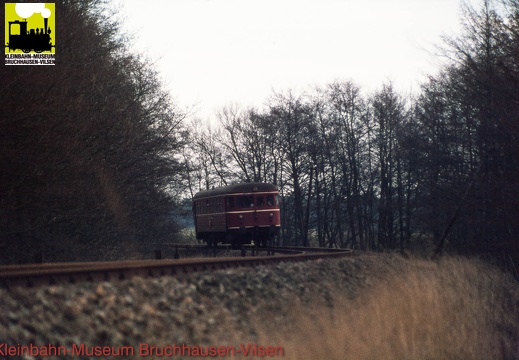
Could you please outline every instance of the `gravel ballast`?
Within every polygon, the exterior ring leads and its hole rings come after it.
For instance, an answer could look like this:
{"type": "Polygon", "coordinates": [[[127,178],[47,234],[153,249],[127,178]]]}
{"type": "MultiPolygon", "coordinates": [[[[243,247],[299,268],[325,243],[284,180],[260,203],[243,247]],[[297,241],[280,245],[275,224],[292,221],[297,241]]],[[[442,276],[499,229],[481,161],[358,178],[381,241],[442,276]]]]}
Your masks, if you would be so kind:
{"type": "Polygon", "coordinates": [[[190,346],[224,346],[258,341],[258,330],[289,328],[298,312],[317,305],[334,308],[334,294],[352,298],[378,278],[405,268],[405,261],[398,255],[372,255],[355,256],[341,259],[282,263],[251,268],[247,267],[226,270],[198,272],[178,278],[169,276],[157,278],[137,278],[112,282],[67,284],[0,290],[0,345],[0,354],[10,346],[61,346],[70,351],[84,345],[83,349],[108,346],[114,349],[125,346],[133,348],[137,353],[139,345],[160,346],[179,344],[186,344],[190,346]]]}

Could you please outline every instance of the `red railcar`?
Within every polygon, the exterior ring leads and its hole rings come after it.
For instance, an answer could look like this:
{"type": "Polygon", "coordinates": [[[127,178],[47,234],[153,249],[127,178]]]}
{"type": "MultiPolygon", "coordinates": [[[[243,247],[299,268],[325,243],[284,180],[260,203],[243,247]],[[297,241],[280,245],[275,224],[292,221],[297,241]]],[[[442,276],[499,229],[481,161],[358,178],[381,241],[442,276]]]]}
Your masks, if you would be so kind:
{"type": "Polygon", "coordinates": [[[244,244],[250,244],[253,240],[256,245],[266,246],[280,231],[280,215],[278,195],[279,191],[275,185],[266,183],[243,183],[199,192],[193,197],[193,209],[197,239],[205,241],[210,245],[215,245],[221,242],[235,245],[244,244]]]}

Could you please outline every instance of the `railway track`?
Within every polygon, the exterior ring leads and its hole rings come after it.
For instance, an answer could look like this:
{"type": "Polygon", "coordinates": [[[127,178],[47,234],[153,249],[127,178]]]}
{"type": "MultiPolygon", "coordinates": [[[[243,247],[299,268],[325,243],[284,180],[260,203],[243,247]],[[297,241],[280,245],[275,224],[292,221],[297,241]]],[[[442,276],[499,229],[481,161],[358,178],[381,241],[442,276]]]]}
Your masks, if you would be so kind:
{"type": "MultiPolygon", "coordinates": [[[[31,287],[41,285],[51,285],[63,283],[75,283],[83,281],[97,282],[104,281],[124,280],[136,276],[146,277],[171,276],[182,276],[192,272],[224,269],[248,266],[250,267],[287,261],[301,261],[349,256],[353,254],[353,250],[341,249],[307,248],[297,247],[281,247],[259,248],[247,247],[245,251],[250,251],[255,256],[245,257],[190,258],[180,259],[138,260],[100,262],[56,263],[21,265],[12,265],[0,266],[0,287],[8,289],[17,286],[31,287]],[[266,255],[261,255],[263,251],[266,255]]],[[[177,248],[207,248],[207,246],[185,245],[176,245],[177,248]]]]}

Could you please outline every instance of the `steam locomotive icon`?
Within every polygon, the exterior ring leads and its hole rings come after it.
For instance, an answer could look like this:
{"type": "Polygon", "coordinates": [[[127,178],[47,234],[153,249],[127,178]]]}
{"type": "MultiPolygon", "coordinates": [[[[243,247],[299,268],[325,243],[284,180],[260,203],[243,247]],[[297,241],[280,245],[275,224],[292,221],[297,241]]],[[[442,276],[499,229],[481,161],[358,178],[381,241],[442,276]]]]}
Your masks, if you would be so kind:
{"type": "Polygon", "coordinates": [[[44,27],[40,29],[27,29],[28,25],[27,20],[23,21],[18,20],[9,22],[9,41],[6,47],[8,47],[10,51],[21,50],[25,53],[29,53],[31,51],[35,51],[36,53],[40,53],[44,51],[51,51],[54,46],[51,41],[51,30],[48,26],[48,19],[44,17],[44,27]]]}

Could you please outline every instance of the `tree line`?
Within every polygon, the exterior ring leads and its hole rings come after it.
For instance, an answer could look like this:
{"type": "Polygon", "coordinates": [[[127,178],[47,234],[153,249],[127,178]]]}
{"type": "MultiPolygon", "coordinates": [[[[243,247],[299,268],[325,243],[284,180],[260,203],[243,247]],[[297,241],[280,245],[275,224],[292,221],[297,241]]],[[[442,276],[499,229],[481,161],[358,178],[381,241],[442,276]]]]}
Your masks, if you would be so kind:
{"type": "Polygon", "coordinates": [[[262,108],[243,109],[236,105],[227,106],[218,113],[218,126],[205,126],[195,122],[191,140],[192,146],[183,152],[190,192],[240,181],[263,181],[277,184],[281,189],[283,230],[279,241],[283,244],[350,247],[365,250],[417,250],[436,255],[447,249],[461,254],[473,254],[498,261],[512,269],[519,259],[519,118],[519,3],[514,0],[498,1],[484,0],[477,9],[463,4],[463,33],[457,37],[446,38],[441,50],[442,56],[448,60],[437,75],[430,76],[414,96],[401,96],[390,82],[368,95],[352,81],[339,81],[299,94],[289,91],[273,94],[262,108]]]}
{"type": "Polygon", "coordinates": [[[126,38],[120,30],[120,25],[108,11],[107,2],[100,0],[63,0],[56,3],[57,18],[56,27],[56,66],[0,66],[0,107],[0,262],[32,262],[34,254],[44,254],[46,261],[55,261],[118,258],[137,251],[151,239],[160,242],[170,238],[179,228],[170,214],[176,205],[176,187],[182,168],[175,156],[184,143],[183,114],[175,106],[162,86],[154,69],[130,51],[131,39],[126,38]]]}

